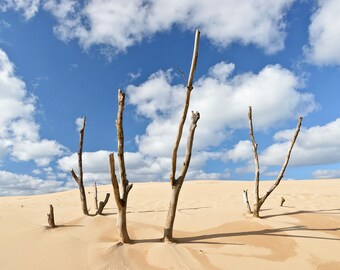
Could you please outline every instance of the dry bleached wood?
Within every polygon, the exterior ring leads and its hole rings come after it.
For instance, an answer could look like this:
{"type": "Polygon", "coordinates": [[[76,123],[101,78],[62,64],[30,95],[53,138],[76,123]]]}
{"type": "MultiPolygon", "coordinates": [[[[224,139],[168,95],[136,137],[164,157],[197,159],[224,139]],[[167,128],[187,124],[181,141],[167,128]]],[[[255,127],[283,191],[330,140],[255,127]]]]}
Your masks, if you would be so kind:
{"type": "Polygon", "coordinates": [[[295,143],[299,133],[302,121],[302,117],[299,117],[296,129],[289,149],[284,163],[278,176],[276,181],[274,183],[262,197],[259,196],[259,181],[260,173],[258,156],[257,145],[255,140],[253,131],[252,114],[252,107],[249,107],[248,117],[249,121],[250,136],[252,141],[253,149],[254,153],[255,171],[255,200],[254,207],[252,212],[254,217],[259,217],[259,212],[261,207],[270,194],[271,194],[280,183],[283,177],[289,161],[293,147],[295,143]]]}
{"type": "Polygon", "coordinates": [[[128,195],[133,185],[129,183],[126,174],[125,164],[124,157],[124,144],[123,121],[123,115],[125,100],[125,95],[120,89],[118,92],[118,110],[116,124],[118,144],[118,163],[120,171],[120,182],[118,182],[115,171],[115,167],[114,154],[110,154],[109,158],[111,178],[116,203],[118,209],[117,226],[119,233],[120,241],[124,243],[130,243],[130,238],[127,231],[127,226],[126,215],[128,195]]]}
{"type": "Polygon", "coordinates": [[[282,207],[285,201],[284,197],[281,198],[280,206],[282,207]]]}
{"type": "Polygon", "coordinates": [[[247,212],[248,214],[252,214],[252,212],[249,201],[248,196],[248,190],[243,190],[243,197],[244,203],[245,203],[247,208],[247,212]]]}
{"type": "Polygon", "coordinates": [[[85,215],[89,215],[88,208],[87,209],[86,195],[83,180],[83,172],[82,159],[83,143],[86,121],[86,117],[84,117],[83,122],[82,128],[80,130],[80,136],[78,154],[78,165],[79,175],[76,174],[72,168],[71,173],[71,174],[74,179],[77,183],[79,188],[80,193],[80,197],[82,205],[82,210],[85,215]]]}
{"type": "Polygon", "coordinates": [[[98,210],[98,194],[97,196],[98,193],[96,183],[95,181],[94,188],[94,205],[96,210],[98,210]]]}
{"type": "Polygon", "coordinates": [[[110,195],[110,193],[106,193],[106,196],[104,201],[102,201],[99,203],[99,207],[95,215],[101,215],[103,210],[105,207],[109,199],[110,195]]]}
{"type": "Polygon", "coordinates": [[[48,223],[50,227],[50,228],[54,228],[56,227],[55,223],[54,214],[54,210],[52,205],[49,206],[50,210],[49,214],[47,214],[48,218],[48,223]]]}
{"type": "Polygon", "coordinates": [[[192,149],[195,131],[200,115],[198,112],[192,112],[191,124],[190,126],[186,149],[185,158],[179,175],[176,179],[177,154],[180,142],[182,137],[183,129],[186,119],[190,101],[190,96],[193,89],[192,85],[196,68],[198,56],[198,52],[200,32],[196,30],[193,54],[190,72],[189,75],[186,87],[187,88],[185,101],[182,116],[180,120],[179,127],[177,135],[172,154],[172,166],[170,176],[170,180],[172,188],[172,191],[169,208],[165,225],[164,232],[164,241],[173,241],[173,229],[179,194],[182,186],[189,166],[192,153],[192,149]]]}

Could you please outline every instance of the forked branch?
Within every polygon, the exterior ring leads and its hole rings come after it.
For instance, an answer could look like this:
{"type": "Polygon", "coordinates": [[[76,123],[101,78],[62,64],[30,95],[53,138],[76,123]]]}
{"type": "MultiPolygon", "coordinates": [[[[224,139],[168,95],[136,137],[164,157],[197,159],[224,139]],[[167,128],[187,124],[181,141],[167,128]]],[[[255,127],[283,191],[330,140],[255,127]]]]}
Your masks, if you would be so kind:
{"type": "Polygon", "coordinates": [[[302,121],[302,117],[299,117],[296,129],[283,165],[277,179],[274,183],[262,197],[259,196],[260,166],[259,167],[258,149],[257,151],[258,146],[256,143],[254,136],[252,118],[252,109],[253,108],[249,107],[248,117],[249,121],[250,137],[252,141],[254,155],[255,169],[255,192],[254,197],[255,201],[253,210],[252,212],[249,204],[247,200],[247,194],[244,190],[244,200],[247,206],[249,213],[253,213],[253,217],[259,217],[259,211],[261,207],[270,194],[271,194],[280,183],[283,177],[289,161],[293,147],[295,143],[299,133],[302,121]]]}
{"type": "Polygon", "coordinates": [[[175,143],[172,154],[172,167],[170,176],[170,180],[172,185],[176,185],[176,176],[177,156],[178,150],[182,135],[183,131],[183,127],[185,122],[189,106],[190,99],[190,95],[193,88],[192,84],[193,82],[194,75],[196,68],[198,56],[198,49],[199,45],[200,31],[196,29],[194,47],[192,61],[189,75],[186,88],[187,88],[186,95],[185,103],[184,106],[181,119],[179,125],[178,131],[175,143]]]}
{"type": "Polygon", "coordinates": [[[263,204],[264,202],[268,197],[280,183],[283,177],[288,164],[290,159],[291,153],[297,138],[300,131],[302,120],[304,118],[300,117],[299,116],[297,126],[292,140],[284,163],[278,176],[276,181],[275,182],[268,190],[264,196],[260,199],[260,203],[263,204]]]}

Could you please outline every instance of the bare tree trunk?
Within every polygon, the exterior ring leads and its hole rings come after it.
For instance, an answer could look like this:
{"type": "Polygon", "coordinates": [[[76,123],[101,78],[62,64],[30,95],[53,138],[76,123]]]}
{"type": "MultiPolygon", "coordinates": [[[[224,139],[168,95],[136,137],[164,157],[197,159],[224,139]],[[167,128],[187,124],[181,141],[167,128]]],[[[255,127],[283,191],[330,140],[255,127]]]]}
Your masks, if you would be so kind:
{"type": "Polygon", "coordinates": [[[85,215],[89,215],[87,206],[85,189],[84,187],[83,180],[83,176],[82,157],[83,141],[85,129],[86,121],[86,117],[84,117],[82,128],[81,127],[80,134],[79,146],[78,155],[78,165],[79,175],[76,175],[76,174],[72,168],[71,173],[71,174],[74,179],[77,183],[79,188],[80,193],[80,197],[82,205],[82,210],[85,215]]]}
{"type": "Polygon", "coordinates": [[[290,156],[294,145],[298,136],[300,129],[302,121],[302,117],[299,117],[296,129],[289,149],[284,163],[278,176],[276,181],[274,183],[262,197],[259,196],[259,177],[260,173],[258,157],[257,146],[258,146],[255,141],[253,130],[252,117],[252,109],[250,106],[249,109],[248,116],[249,120],[250,136],[251,138],[254,152],[255,170],[255,200],[253,212],[253,217],[259,218],[259,212],[263,204],[268,197],[275,189],[278,186],[282,179],[285,171],[289,162],[290,156]]]}
{"type": "Polygon", "coordinates": [[[52,205],[50,205],[50,212],[51,213],[47,214],[48,218],[48,223],[51,228],[55,228],[56,227],[54,217],[54,210],[52,205]]]}
{"type": "Polygon", "coordinates": [[[186,88],[187,88],[186,97],[182,115],[180,122],[177,136],[173,150],[172,157],[172,168],[170,178],[172,189],[172,194],[169,207],[166,221],[164,229],[164,241],[173,241],[173,229],[177,206],[180,191],[184,181],[190,162],[192,152],[192,148],[195,130],[200,116],[199,112],[192,112],[191,124],[188,137],[185,157],[179,177],[176,179],[177,154],[183,131],[184,124],[186,119],[190,101],[190,95],[193,88],[192,84],[197,64],[200,33],[199,30],[196,30],[195,37],[194,47],[191,66],[188,80],[186,88]]]}
{"type": "Polygon", "coordinates": [[[118,209],[117,226],[119,233],[120,241],[124,243],[130,243],[130,238],[127,231],[127,226],[126,215],[128,195],[133,186],[131,183],[130,185],[126,175],[125,163],[124,158],[124,144],[123,121],[123,115],[125,100],[125,95],[120,89],[118,92],[118,110],[116,124],[118,143],[118,163],[120,171],[120,184],[118,182],[115,171],[115,167],[114,154],[110,154],[109,159],[110,165],[111,179],[116,203],[118,209]]]}
{"type": "Polygon", "coordinates": [[[95,215],[101,215],[103,210],[107,203],[109,199],[110,195],[110,193],[106,193],[106,196],[104,201],[102,201],[99,203],[99,207],[95,215]]]}
{"type": "Polygon", "coordinates": [[[94,204],[96,210],[98,210],[98,195],[96,183],[95,181],[94,190],[94,202],[95,206],[94,204]]]}

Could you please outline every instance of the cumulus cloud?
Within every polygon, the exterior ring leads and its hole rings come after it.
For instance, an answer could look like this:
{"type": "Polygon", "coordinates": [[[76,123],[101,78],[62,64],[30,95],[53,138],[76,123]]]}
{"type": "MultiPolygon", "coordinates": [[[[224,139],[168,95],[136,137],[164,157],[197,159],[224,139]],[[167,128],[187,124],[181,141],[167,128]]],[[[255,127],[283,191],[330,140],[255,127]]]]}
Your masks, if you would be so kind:
{"type": "MultiPolygon", "coordinates": [[[[323,126],[315,126],[308,129],[302,128],[293,151],[290,163],[292,165],[300,166],[307,165],[318,165],[335,163],[340,162],[340,143],[337,136],[340,134],[340,118],[323,126]]],[[[286,130],[278,132],[273,136],[276,142],[263,151],[260,156],[261,163],[265,165],[282,165],[289,147],[291,139],[295,130],[286,130]]]]}
{"type": "Polygon", "coordinates": [[[20,174],[16,174],[9,172],[0,170],[0,185],[1,187],[0,192],[0,196],[21,195],[27,195],[48,193],[62,191],[67,189],[63,181],[49,180],[45,180],[27,175],[20,174]]]}
{"type": "Polygon", "coordinates": [[[340,32],[340,28],[338,27],[340,24],[340,19],[339,15],[340,11],[340,2],[337,0],[318,0],[318,7],[314,14],[312,15],[311,19],[311,23],[309,27],[309,45],[305,49],[305,53],[308,60],[313,63],[319,65],[340,65],[340,38],[339,40],[340,32]]]}
{"type": "Polygon", "coordinates": [[[61,156],[67,149],[55,141],[40,138],[39,133],[39,127],[34,118],[36,98],[27,92],[25,83],[16,75],[13,63],[9,59],[6,53],[0,49],[0,106],[2,109],[0,116],[0,147],[2,151],[2,157],[7,154],[16,160],[25,161],[34,160],[40,166],[48,165],[56,156],[61,156]]]}
{"type": "Polygon", "coordinates": [[[340,170],[338,169],[320,169],[313,172],[313,177],[316,179],[325,179],[340,178],[340,170]]]}
{"type": "Polygon", "coordinates": [[[40,2],[40,0],[2,0],[0,4],[0,11],[4,12],[10,9],[12,9],[16,11],[22,12],[26,20],[28,20],[35,16],[35,15],[38,11],[40,2]]]}
{"type": "Polygon", "coordinates": [[[108,45],[116,51],[123,51],[127,48],[161,31],[167,31],[176,25],[184,29],[191,29],[200,28],[206,37],[219,46],[225,47],[234,42],[239,42],[246,45],[253,44],[264,49],[267,53],[273,53],[284,48],[285,25],[284,16],[295,0],[263,0],[257,1],[243,0],[241,6],[238,1],[233,0],[221,1],[217,0],[209,1],[190,0],[186,1],[147,0],[90,0],[82,4],[78,1],[72,0],[47,0],[44,5],[44,9],[52,13],[58,22],[54,29],[58,37],[65,41],[77,39],[83,48],[88,48],[93,45],[108,45]]]}
{"type": "Polygon", "coordinates": [[[252,159],[253,155],[253,147],[251,142],[249,141],[240,141],[235,145],[234,145],[233,149],[230,150],[226,152],[224,159],[228,160],[232,160],[234,162],[242,161],[246,161],[252,159]]]}
{"type": "MultiPolygon", "coordinates": [[[[257,130],[265,130],[289,119],[295,118],[299,115],[305,115],[317,108],[313,95],[299,92],[300,83],[299,78],[290,71],[278,65],[269,65],[262,69],[258,74],[248,73],[230,77],[230,73],[234,66],[222,62],[211,68],[208,76],[203,76],[195,83],[189,110],[199,110],[201,117],[199,121],[194,143],[194,150],[205,151],[211,147],[217,146],[228,137],[230,130],[248,127],[247,111],[250,104],[257,116],[255,120],[257,130]]],[[[171,153],[184,100],[185,90],[184,85],[172,85],[171,71],[158,71],[150,76],[147,81],[137,86],[131,85],[127,86],[128,102],[136,107],[136,113],[150,120],[149,124],[146,129],[145,134],[137,136],[136,142],[142,155],[169,157],[171,153]]],[[[186,126],[183,138],[186,138],[188,128],[186,126]]],[[[183,151],[185,144],[185,139],[180,149],[183,151]]]]}

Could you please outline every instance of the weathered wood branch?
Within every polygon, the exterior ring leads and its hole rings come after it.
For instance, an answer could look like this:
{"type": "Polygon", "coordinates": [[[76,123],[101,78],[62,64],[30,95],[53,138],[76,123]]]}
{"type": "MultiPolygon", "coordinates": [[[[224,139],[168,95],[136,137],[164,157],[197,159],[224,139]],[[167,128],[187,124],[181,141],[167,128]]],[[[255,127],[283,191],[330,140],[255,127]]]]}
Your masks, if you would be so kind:
{"type": "Polygon", "coordinates": [[[100,201],[98,211],[97,209],[96,215],[101,215],[108,201],[109,201],[110,193],[106,193],[106,196],[104,201],[100,201]]]}
{"type": "Polygon", "coordinates": [[[243,190],[243,200],[246,206],[247,210],[248,215],[249,214],[252,214],[252,212],[249,201],[248,196],[248,190],[243,190]]]}
{"type": "Polygon", "coordinates": [[[253,217],[259,217],[259,212],[261,207],[270,194],[271,194],[280,183],[283,177],[289,161],[293,147],[295,143],[299,133],[302,121],[302,117],[299,117],[296,129],[290,146],[287,153],[285,161],[279,174],[276,181],[274,183],[262,197],[259,196],[259,180],[260,172],[257,147],[258,146],[255,141],[253,130],[252,115],[252,109],[253,108],[249,107],[248,117],[249,119],[249,123],[250,135],[252,142],[254,155],[255,167],[255,199],[253,213],[253,217]]]}
{"type": "Polygon", "coordinates": [[[94,205],[96,210],[98,210],[98,194],[96,182],[95,181],[94,188],[94,205]]]}
{"type": "Polygon", "coordinates": [[[286,198],[282,197],[281,198],[280,206],[282,207],[285,201],[285,199],[286,198]]]}
{"type": "Polygon", "coordinates": [[[199,30],[196,30],[193,54],[189,77],[187,82],[186,91],[186,97],[182,114],[180,121],[177,135],[172,154],[172,166],[170,175],[170,179],[172,188],[172,193],[166,221],[164,229],[164,234],[163,241],[173,241],[173,229],[179,194],[183,183],[191,160],[192,150],[194,135],[200,115],[198,112],[192,112],[191,123],[188,136],[185,156],[181,171],[177,180],[176,178],[177,155],[180,142],[182,137],[183,129],[186,119],[188,111],[190,100],[190,95],[193,88],[192,84],[197,63],[199,42],[200,33],[199,30]]]}
{"type": "Polygon", "coordinates": [[[75,180],[78,185],[79,185],[79,179],[77,175],[76,174],[73,169],[70,171],[73,178],[75,180]]]}
{"type": "Polygon", "coordinates": [[[199,112],[195,111],[197,112],[192,112],[192,116],[191,123],[188,136],[186,150],[185,157],[180,174],[178,179],[180,183],[178,184],[182,184],[185,178],[190,162],[192,153],[192,149],[195,131],[197,126],[197,123],[200,118],[200,116],[199,112]]]}
{"type": "Polygon", "coordinates": [[[268,197],[275,189],[280,183],[284,175],[286,169],[289,162],[292,150],[299,134],[302,122],[303,117],[299,117],[296,129],[286,156],[286,158],[279,174],[276,181],[274,183],[268,190],[265,194],[260,200],[261,206],[264,202],[268,197]]]}
{"type": "Polygon", "coordinates": [[[117,179],[115,172],[115,166],[114,155],[112,152],[109,156],[110,170],[111,180],[113,188],[115,199],[116,203],[118,208],[122,207],[122,203],[120,195],[119,187],[117,179]]]}
{"type": "Polygon", "coordinates": [[[125,163],[124,158],[124,143],[123,120],[123,114],[125,102],[125,94],[120,89],[118,92],[118,109],[116,123],[118,146],[118,163],[120,171],[120,180],[119,184],[115,173],[115,168],[114,155],[112,154],[109,155],[110,170],[112,183],[116,202],[118,210],[117,225],[120,241],[124,243],[130,243],[130,238],[128,234],[127,229],[126,213],[127,207],[128,195],[133,186],[131,183],[130,185],[126,175],[125,163]]]}
{"type": "Polygon", "coordinates": [[[89,215],[88,208],[87,209],[86,195],[83,180],[83,171],[82,160],[83,144],[85,129],[86,121],[86,117],[84,117],[82,127],[80,130],[80,136],[78,154],[78,175],[77,175],[72,168],[71,173],[71,174],[74,179],[77,183],[79,188],[80,194],[80,198],[81,200],[83,213],[86,215],[89,215]]]}
{"type": "Polygon", "coordinates": [[[125,188],[127,180],[126,173],[125,165],[124,152],[124,141],[123,120],[123,116],[125,101],[125,93],[123,93],[119,88],[118,95],[118,110],[116,124],[117,133],[118,145],[118,163],[120,171],[120,180],[122,188],[125,188]]]}
{"type": "Polygon", "coordinates": [[[252,108],[253,107],[249,106],[248,117],[249,123],[250,137],[252,142],[253,148],[254,157],[255,167],[255,187],[254,198],[256,203],[258,203],[260,197],[259,194],[259,187],[260,169],[258,155],[258,150],[257,152],[258,145],[255,140],[253,129],[252,114],[252,108]]]}
{"type": "Polygon", "coordinates": [[[189,75],[186,88],[187,88],[186,95],[185,103],[184,106],[181,119],[179,125],[178,131],[175,143],[172,154],[172,168],[170,176],[170,180],[172,185],[175,185],[176,179],[177,155],[179,146],[182,136],[184,124],[186,119],[190,101],[190,97],[193,86],[192,86],[194,75],[196,68],[198,56],[198,49],[199,45],[200,31],[196,29],[194,47],[192,61],[189,75]]]}
{"type": "Polygon", "coordinates": [[[48,218],[48,223],[51,229],[52,228],[56,228],[54,216],[54,210],[52,205],[49,206],[50,212],[47,214],[48,218]]]}

